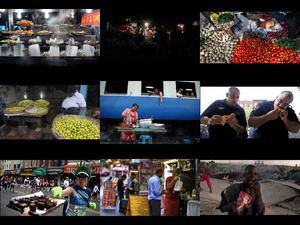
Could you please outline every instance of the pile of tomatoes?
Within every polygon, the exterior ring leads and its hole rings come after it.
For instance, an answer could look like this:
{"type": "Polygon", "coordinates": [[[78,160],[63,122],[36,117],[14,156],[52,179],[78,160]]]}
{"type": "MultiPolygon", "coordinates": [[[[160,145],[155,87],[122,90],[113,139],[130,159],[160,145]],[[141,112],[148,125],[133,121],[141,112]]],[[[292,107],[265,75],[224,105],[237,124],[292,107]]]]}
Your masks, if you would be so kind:
{"type": "Polygon", "coordinates": [[[272,42],[264,42],[258,37],[251,37],[238,42],[234,49],[234,55],[232,58],[232,62],[237,64],[242,63],[252,64],[255,63],[284,63],[282,64],[289,63],[300,63],[299,54],[288,48],[284,47],[280,47],[272,42]]]}

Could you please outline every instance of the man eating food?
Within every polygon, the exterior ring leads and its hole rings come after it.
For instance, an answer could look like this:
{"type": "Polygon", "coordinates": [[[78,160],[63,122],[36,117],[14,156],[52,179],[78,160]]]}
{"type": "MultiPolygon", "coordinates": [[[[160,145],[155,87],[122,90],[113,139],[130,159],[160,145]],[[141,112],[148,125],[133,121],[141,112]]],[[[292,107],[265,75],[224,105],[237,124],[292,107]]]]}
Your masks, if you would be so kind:
{"type": "Polygon", "coordinates": [[[271,138],[288,139],[289,136],[288,131],[295,133],[299,132],[300,124],[296,115],[294,111],[290,105],[293,100],[293,93],[289,91],[284,91],[279,94],[274,101],[268,101],[257,104],[254,108],[250,115],[248,122],[249,126],[254,128],[253,131],[253,138],[271,138]]]}
{"type": "Polygon", "coordinates": [[[239,99],[240,94],[240,90],[235,87],[230,87],[226,96],[227,98],[223,100],[217,100],[214,102],[202,113],[200,123],[203,124],[209,125],[209,139],[223,138],[234,139],[240,136],[247,137],[246,126],[247,126],[245,113],[244,109],[237,104],[239,99]]]}

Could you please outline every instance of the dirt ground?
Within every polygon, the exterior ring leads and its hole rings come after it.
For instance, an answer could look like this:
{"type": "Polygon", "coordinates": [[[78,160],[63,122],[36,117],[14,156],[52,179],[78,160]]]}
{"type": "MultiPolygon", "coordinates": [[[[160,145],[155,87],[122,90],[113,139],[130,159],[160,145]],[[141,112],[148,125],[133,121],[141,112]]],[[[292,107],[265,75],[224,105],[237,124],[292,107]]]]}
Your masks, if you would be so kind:
{"type": "MultiPolygon", "coordinates": [[[[166,134],[153,134],[152,138],[153,142],[153,144],[184,144],[183,141],[183,139],[190,139],[192,144],[197,144],[200,142],[200,138],[194,137],[189,137],[182,135],[174,136],[166,134]]],[[[101,144],[120,144],[120,141],[121,133],[112,133],[114,134],[102,133],[101,131],[101,141],[100,139],[101,144]],[[102,139],[102,134],[104,138],[104,136],[109,135],[109,137],[102,139]]]]}
{"type": "Polygon", "coordinates": [[[55,139],[51,131],[51,124],[49,124],[44,127],[40,128],[42,129],[42,134],[41,136],[37,135],[36,131],[36,127],[28,127],[28,131],[27,135],[23,136],[20,135],[18,131],[18,127],[16,126],[10,126],[11,129],[9,133],[4,137],[1,137],[0,135],[0,140],[3,139],[9,139],[26,140],[47,139],[55,139]]]}
{"type": "MultiPolygon", "coordinates": [[[[266,208],[265,215],[300,215],[300,186],[290,181],[265,180],[261,181],[260,180],[262,197],[266,208]]],[[[211,178],[212,189],[213,193],[210,193],[208,188],[206,182],[202,182],[200,186],[204,189],[200,193],[200,215],[227,215],[227,213],[223,213],[216,208],[219,204],[221,200],[221,193],[223,189],[230,185],[228,181],[223,180],[219,179],[211,178]]]]}

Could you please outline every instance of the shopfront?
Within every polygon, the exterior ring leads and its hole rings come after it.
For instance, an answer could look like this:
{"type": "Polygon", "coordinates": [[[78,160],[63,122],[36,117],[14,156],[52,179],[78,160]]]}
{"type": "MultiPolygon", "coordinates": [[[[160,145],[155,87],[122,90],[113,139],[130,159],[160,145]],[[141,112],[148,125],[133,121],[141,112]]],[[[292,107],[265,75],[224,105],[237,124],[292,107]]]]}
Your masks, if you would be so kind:
{"type": "Polygon", "coordinates": [[[62,177],[63,177],[64,169],[64,167],[48,167],[47,170],[47,176],[49,181],[52,180],[54,180],[54,184],[56,185],[60,185],[62,177]]]}
{"type": "Polygon", "coordinates": [[[59,66],[85,65],[96,66],[100,65],[100,9],[89,10],[85,9],[5,9],[2,13],[2,18],[0,21],[0,65],[7,66],[15,65],[16,66],[46,66],[50,65],[59,66]]]}
{"type": "Polygon", "coordinates": [[[36,170],[36,167],[31,167],[33,168],[21,168],[20,175],[21,176],[22,176],[24,180],[26,177],[33,177],[37,175],[32,173],[34,172],[32,171],[36,170]]]}

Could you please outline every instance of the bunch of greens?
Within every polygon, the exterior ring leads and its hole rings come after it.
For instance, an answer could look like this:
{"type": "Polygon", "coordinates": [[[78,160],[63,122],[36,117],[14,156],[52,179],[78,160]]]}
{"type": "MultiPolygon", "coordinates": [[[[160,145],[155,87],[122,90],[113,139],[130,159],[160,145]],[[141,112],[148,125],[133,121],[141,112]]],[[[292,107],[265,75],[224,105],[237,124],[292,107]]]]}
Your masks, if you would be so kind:
{"type": "Polygon", "coordinates": [[[234,15],[233,15],[229,13],[226,13],[219,15],[218,19],[217,19],[220,24],[227,23],[234,20],[234,15]]]}
{"type": "Polygon", "coordinates": [[[200,31],[200,47],[205,43],[208,38],[208,36],[204,36],[200,31]]]}
{"type": "Polygon", "coordinates": [[[293,50],[295,49],[296,43],[292,38],[289,38],[285,36],[283,37],[278,39],[274,41],[275,44],[281,47],[284,47],[289,48],[293,50]]]}

